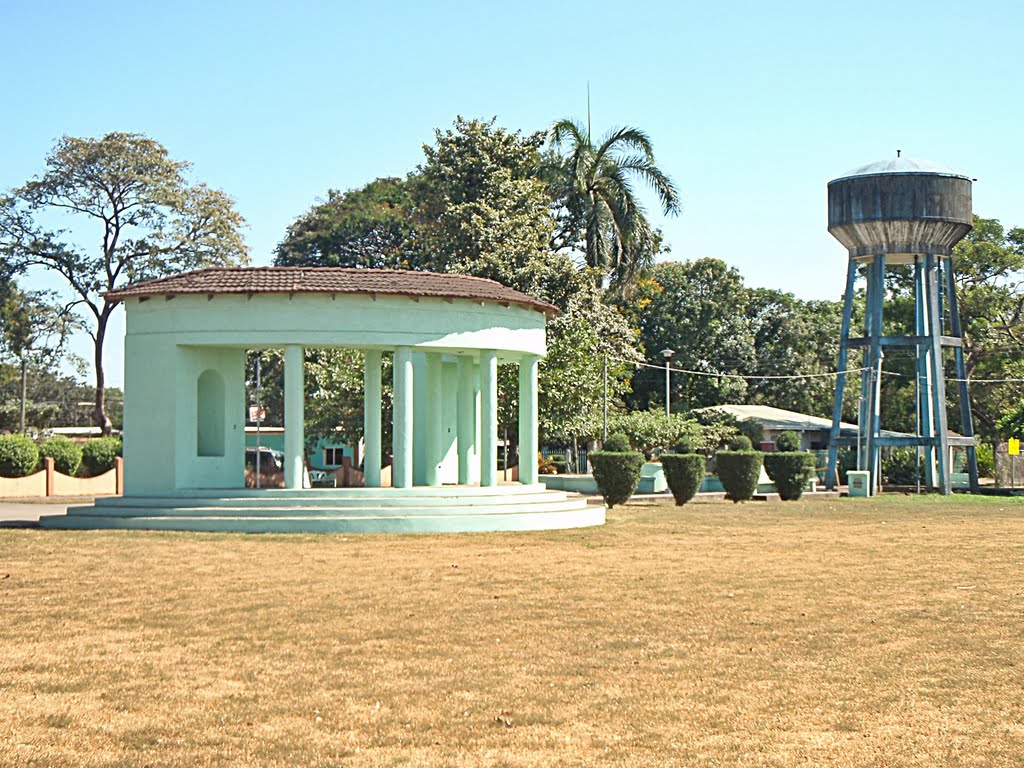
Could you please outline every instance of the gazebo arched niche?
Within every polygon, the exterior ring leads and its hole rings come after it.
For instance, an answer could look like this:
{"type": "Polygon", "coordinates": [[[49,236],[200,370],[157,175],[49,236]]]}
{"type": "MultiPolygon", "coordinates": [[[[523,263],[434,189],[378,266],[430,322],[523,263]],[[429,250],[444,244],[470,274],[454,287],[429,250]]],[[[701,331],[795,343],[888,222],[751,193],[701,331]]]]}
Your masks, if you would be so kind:
{"type": "Polygon", "coordinates": [[[537,421],[537,366],[545,351],[545,324],[553,307],[489,281],[461,276],[369,270],[210,269],[130,287],[114,295],[126,304],[125,375],[125,492],[132,496],[165,496],[192,489],[242,488],[244,481],[245,350],[283,347],[285,354],[285,488],[300,489],[304,456],[304,348],[350,347],[364,351],[364,422],[366,485],[381,485],[381,355],[394,354],[393,486],[400,487],[497,483],[497,364],[508,361],[520,365],[520,435],[522,484],[536,483],[537,421]],[[199,422],[204,413],[199,380],[208,371],[224,380],[223,456],[202,455],[199,422]]]}

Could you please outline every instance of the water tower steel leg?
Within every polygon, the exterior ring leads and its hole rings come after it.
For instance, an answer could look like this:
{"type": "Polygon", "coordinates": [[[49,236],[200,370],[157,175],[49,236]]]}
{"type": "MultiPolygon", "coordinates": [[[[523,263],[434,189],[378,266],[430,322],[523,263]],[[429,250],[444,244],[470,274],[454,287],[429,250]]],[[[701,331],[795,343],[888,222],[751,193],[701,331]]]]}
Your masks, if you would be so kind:
{"type": "Polygon", "coordinates": [[[936,458],[937,478],[940,491],[945,494],[951,493],[951,482],[948,449],[948,432],[945,408],[945,388],[941,341],[942,330],[941,317],[939,313],[939,297],[940,287],[934,254],[926,254],[926,290],[928,301],[930,338],[928,348],[932,378],[931,385],[936,437],[936,458]]]}
{"type": "MultiPolygon", "coordinates": [[[[956,346],[954,351],[956,376],[958,380],[959,400],[962,433],[964,437],[975,438],[964,354],[962,346],[956,346]]],[[[963,336],[954,276],[952,257],[949,257],[946,273],[946,278],[949,310],[950,314],[951,334],[962,341],[963,336]]],[[[978,493],[979,487],[976,446],[967,446],[967,465],[971,493],[978,493]]]]}
{"type": "MultiPolygon", "coordinates": [[[[861,384],[858,408],[857,470],[869,469],[867,446],[867,438],[870,427],[870,419],[871,365],[870,348],[862,345],[861,366],[861,384]]],[[[865,268],[866,273],[864,326],[864,337],[870,338],[874,320],[871,303],[874,283],[874,267],[872,263],[866,263],[865,268]]]]}
{"type": "MultiPolygon", "coordinates": [[[[935,434],[932,404],[931,369],[927,344],[915,344],[915,374],[917,378],[919,395],[919,433],[922,438],[933,438],[935,434]]],[[[925,337],[929,335],[929,327],[927,317],[927,300],[925,282],[925,269],[923,264],[917,263],[915,267],[915,337],[925,337]]],[[[925,485],[929,488],[936,488],[935,471],[935,452],[932,444],[925,444],[924,452],[925,485]]]]}
{"type": "Polygon", "coordinates": [[[829,448],[825,484],[827,489],[834,490],[836,486],[836,475],[838,460],[838,442],[841,432],[841,420],[846,378],[845,372],[848,358],[848,338],[852,317],[854,285],[857,271],[857,263],[851,258],[848,264],[848,270],[844,300],[838,359],[832,423],[830,434],[829,448]]]}
{"type": "Polygon", "coordinates": [[[882,335],[883,305],[885,290],[885,258],[883,254],[877,254],[874,259],[872,274],[872,285],[869,294],[869,305],[868,309],[872,316],[870,339],[870,379],[871,385],[869,396],[870,406],[867,451],[872,489],[880,488],[880,447],[877,442],[880,435],[880,382],[882,353],[880,339],[882,335]]]}

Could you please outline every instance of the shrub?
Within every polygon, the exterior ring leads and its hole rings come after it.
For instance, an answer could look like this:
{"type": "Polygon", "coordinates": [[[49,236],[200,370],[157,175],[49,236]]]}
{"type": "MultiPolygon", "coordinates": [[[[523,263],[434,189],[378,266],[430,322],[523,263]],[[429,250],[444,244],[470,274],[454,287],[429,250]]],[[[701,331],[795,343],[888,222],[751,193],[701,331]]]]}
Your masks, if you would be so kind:
{"type": "Polygon", "coordinates": [[[894,485],[915,485],[920,480],[924,479],[923,463],[918,461],[917,453],[914,449],[898,448],[891,451],[882,462],[882,472],[884,483],[894,485]]]}
{"type": "Polygon", "coordinates": [[[814,455],[809,453],[798,451],[794,452],[779,452],[764,454],[764,466],[767,473],[776,487],[782,500],[797,500],[801,497],[806,484],[814,474],[816,467],[816,461],[814,455]]]}
{"type": "Polygon", "coordinates": [[[704,478],[706,469],[706,463],[703,455],[690,453],[691,454],[662,454],[661,460],[668,485],[677,505],[681,505],[692,499],[698,490],[704,478]]]}
{"type": "Polygon", "coordinates": [[[22,434],[0,435],[0,477],[21,477],[29,475],[35,471],[39,463],[39,450],[35,443],[28,437],[22,434]]]}
{"type": "Polygon", "coordinates": [[[82,449],[82,463],[87,473],[91,476],[100,475],[114,468],[116,457],[120,456],[122,451],[122,443],[120,439],[113,437],[102,437],[87,442],[82,449]]]}
{"type": "Polygon", "coordinates": [[[848,485],[848,472],[852,470],[856,470],[858,461],[856,450],[851,448],[840,448],[837,453],[837,468],[839,476],[839,485],[848,485]]]}
{"type": "Polygon", "coordinates": [[[717,472],[728,499],[737,502],[751,499],[756,491],[762,465],[764,454],[758,451],[749,450],[719,451],[716,455],[717,472]]]}
{"type": "Polygon", "coordinates": [[[741,434],[732,438],[729,443],[729,451],[749,451],[753,450],[753,444],[749,437],[741,434]]]}
{"type": "Polygon", "coordinates": [[[632,451],[615,452],[607,451],[590,452],[589,458],[593,466],[593,474],[599,489],[607,505],[613,507],[628,500],[634,493],[638,484],[644,459],[640,453],[632,451]]]}
{"type": "Polygon", "coordinates": [[[609,435],[602,448],[603,452],[630,452],[632,449],[628,438],[624,433],[618,432],[609,435]]]}
{"type": "Polygon", "coordinates": [[[987,442],[979,442],[976,446],[976,458],[979,476],[988,478],[995,476],[995,470],[994,453],[992,444],[987,442]]]}
{"type": "Polygon", "coordinates": [[[557,473],[558,474],[568,474],[570,471],[570,462],[562,460],[560,461],[556,460],[552,460],[550,463],[557,473]]]}
{"type": "Polygon", "coordinates": [[[82,461],[83,453],[82,448],[65,437],[55,437],[46,441],[40,446],[39,451],[41,457],[53,457],[56,470],[66,475],[73,476],[77,473],[82,461]]]}
{"type": "Polygon", "coordinates": [[[643,451],[663,451],[682,441],[703,444],[707,438],[708,431],[690,417],[679,413],[665,414],[664,408],[651,410],[626,412],[609,415],[609,431],[626,435],[632,446],[643,451]]]}
{"type": "Polygon", "coordinates": [[[700,446],[689,440],[679,441],[674,448],[673,454],[682,455],[698,453],[703,453],[700,446]]]}
{"type": "Polygon", "coordinates": [[[800,437],[795,431],[784,431],[778,435],[775,444],[777,451],[782,452],[797,452],[801,450],[801,442],[800,437]]]}

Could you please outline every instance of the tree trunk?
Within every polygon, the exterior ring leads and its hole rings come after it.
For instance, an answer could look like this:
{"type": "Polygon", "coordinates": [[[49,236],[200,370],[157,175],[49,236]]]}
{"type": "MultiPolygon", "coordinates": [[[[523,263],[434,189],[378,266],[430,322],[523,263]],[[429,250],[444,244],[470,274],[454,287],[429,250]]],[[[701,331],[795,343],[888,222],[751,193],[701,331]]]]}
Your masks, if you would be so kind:
{"type": "Polygon", "coordinates": [[[26,431],[26,412],[27,390],[27,359],[22,356],[21,363],[21,383],[20,406],[20,431],[23,435],[26,431]]]}
{"type": "Polygon", "coordinates": [[[112,430],[112,424],[105,410],[105,374],[103,366],[103,349],[107,324],[110,314],[111,307],[107,304],[98,318],[97,331],[95,336],[94,357],[96,380],[95,401],[93,415],[95,425],[101,427],[101,433],[105,436],[110,435],[112,430]]]}

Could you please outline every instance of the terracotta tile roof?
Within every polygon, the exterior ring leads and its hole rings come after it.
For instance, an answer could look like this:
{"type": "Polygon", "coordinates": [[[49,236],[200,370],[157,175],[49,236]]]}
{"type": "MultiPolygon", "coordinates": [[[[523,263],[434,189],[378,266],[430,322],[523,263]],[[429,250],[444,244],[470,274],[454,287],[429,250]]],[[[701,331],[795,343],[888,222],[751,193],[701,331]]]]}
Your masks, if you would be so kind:
{"type": "Polygon", "coordinates": [[[279,293],[295,294],[304,293],[389,295],[485,301],[522,306],[544,312],[550,316],[558,315],[558,309],[553,305],[514,290],[492,280],[464,275],[414,271],[321,267],[214,267],[129,285],[103,295],[110,301],[156,296],[279,293]]]}

